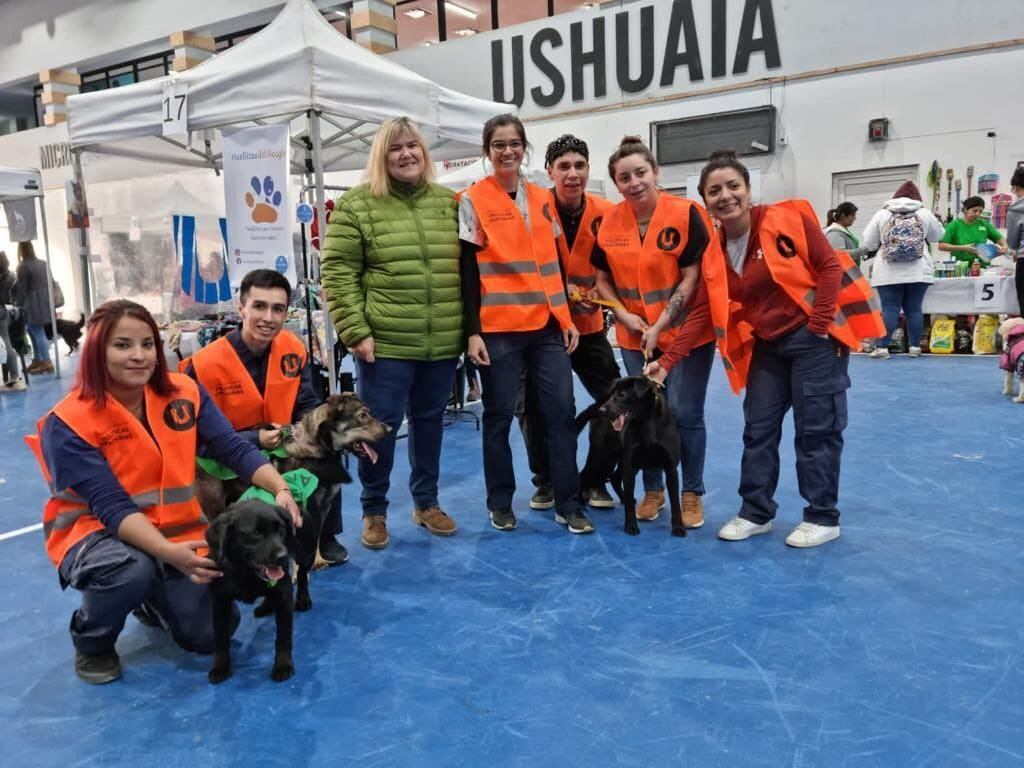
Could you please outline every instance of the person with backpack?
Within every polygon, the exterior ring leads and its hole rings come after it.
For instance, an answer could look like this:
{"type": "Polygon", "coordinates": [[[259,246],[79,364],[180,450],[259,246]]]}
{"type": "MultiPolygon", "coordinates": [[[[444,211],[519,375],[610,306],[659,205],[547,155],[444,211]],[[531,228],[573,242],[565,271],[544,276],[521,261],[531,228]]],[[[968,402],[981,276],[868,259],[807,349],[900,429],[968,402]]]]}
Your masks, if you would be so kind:
{"type": "Polygon", "coordinates": [[[866,253],[859,240],[850,228],[856,219],[858,210],[857,206],[851,202],[847,201],[839,204],[833,209],[829,209],[826,215],[826,225],[823,231],[828,241],[834,249],[846,251],[858,265],[866,253]]]}
{"type": "Polygon", "coordinates": [[[928,244],[943,238],[943,226],[923,203],[919,189],[911,180],[898,187],[894,196],[872,218],[863,233],[862,244],[867,251],[876,251],[871,272],[871,283],[880,296],[886,333],[870,356],[877,360],[890,357],[888,346],[892,335],[898,326],[901,309],[906,318],[909,354],[916,357],[921,354],[920,342],[923,326],[923,300],[928,287],[934,281],[932,260],[928,244]]]}

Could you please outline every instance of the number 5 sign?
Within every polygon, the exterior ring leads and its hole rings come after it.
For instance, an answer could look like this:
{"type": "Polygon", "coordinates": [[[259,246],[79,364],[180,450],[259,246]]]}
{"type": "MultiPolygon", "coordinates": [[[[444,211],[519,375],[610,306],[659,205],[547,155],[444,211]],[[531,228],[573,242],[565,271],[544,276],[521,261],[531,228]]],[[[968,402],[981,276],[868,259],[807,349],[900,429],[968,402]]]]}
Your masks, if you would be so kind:
{"type": "Polygon", "coordinates": [[[188,130],[187,122],[188,114],[188,88],[187,83],[171,79],[166,82],[163,87],[163,97],[161,107],[162,133],[166,136],[179,136],[187,134],[188,130]]]}
{"type": "Polygon", "coordinates": [[[997,284],[997,278],[980,277],[982,278],[973,278],[974,296],[974,309],[980,312],[998,313],[999,307],[997,284]]]}

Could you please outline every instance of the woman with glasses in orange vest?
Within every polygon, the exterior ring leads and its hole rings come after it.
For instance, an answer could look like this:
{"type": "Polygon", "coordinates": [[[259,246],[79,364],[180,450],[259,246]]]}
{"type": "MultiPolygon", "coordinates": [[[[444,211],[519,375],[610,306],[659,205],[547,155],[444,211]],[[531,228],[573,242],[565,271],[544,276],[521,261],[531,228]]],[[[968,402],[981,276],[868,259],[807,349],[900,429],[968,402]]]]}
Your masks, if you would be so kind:
{"type": "MultiPolygon", "coordinates": [[[[658,190],[658,166],[650,150],[638,137],[626,136],[609,160],[609,175],[625,199],[603,216],[591,262],[597,270],[597,288],[602,297],[615,303],[616,336],[628,375],[642,374],[645,363],[667,349],[678,334],[678,326],[696,289],[700,260],[711,242],[708,218],[700,206],[658,190]]],[[[693,352],[664,379],[668,401],[680,434],[683,489],[681,504],[684,524],[690,529],[703,526],[704,467],[706,447],[704,407],[714,348],[710,330],[695,345],[693,352]]],[[[665,505],[665,484],[658,470],[643,471],[645,495],[637,509],[638,520],[655,520],[665,505]]],[[[679,484],[669,481],[669,491],[679,484]]]]}
{"type": "Polygon", "coordinates": [[[582,507],[576,456],[575,409],[570,355],[578,344],[579,334],[571,318],[556,245],[557,230],[549,191],[525,181],[520,172],[527,147],[525,129],[517,117],[505,113],[488,120],[483,129],[483,152],[493,165],[494,173],[469,187],[461,197],[459,213],[460,225],[462,286],[468,354],[482,375],[484,477],[491,525],[498,530],[511,531],[518,524],[511,505],[516,484],[509,438],[522,371],[527,367],[547,429],[556,521],[578,535],[594,531],[582,507]]]}
{"type": "Polygon", "coordinates": [[[51,492],[43,513],[45,548],[58,571],[62,588],[70,586],[82,592],[82,603],[72,616],[70,629],[75,649],[75,672],[84,681],[98,685],[119,679],[122,668],[114,646],[129,613],[135,611],[140,620],[165,627],[178,645],[193,652],[210,653],[214,643],[208,583],[221,575],[215,562],[201,555],[206,524],[194,491],[197,440],[202,440],[213,456],[259,487],[276,494],[276,502],[301,526],[301,517],[286,482],[255,447],[241,438],[213,403],[206,391],[189,377],[169,371],[156,324],[146,308],[128,300],[113,300],[98,308],[90,318],[75,388],[38,422],[37,434],[26,438],[40,465],[51,492]]]}
{"type": "Polygon", "coordinates": [[[697,297],[674,344],[660,360],[648,366],[648,374],[663,379],[711,330],[716,338],[732,389],[737,393],[746,385],[744,444],[739,491],[742,501],[739,513],[723,525],[718,534],[724,540],[737,541],[770,531],[778,506],[774,499],[780,468],[779,446],[784,416],[793,407],[799,491],[807,501],[802,521],[786,538],[788,546],[815,547],[839,537],[838,489],[844,430],[846,426],[849,351],[884,332],[878,299],[848,253],[834,251],[818,226],[816,215],[809,203],[800,199],[752,207],[749,172],[732,151],[713,152],[700,177],[699,190],[715,223],[721,247],[704,258],[697,297]]]}

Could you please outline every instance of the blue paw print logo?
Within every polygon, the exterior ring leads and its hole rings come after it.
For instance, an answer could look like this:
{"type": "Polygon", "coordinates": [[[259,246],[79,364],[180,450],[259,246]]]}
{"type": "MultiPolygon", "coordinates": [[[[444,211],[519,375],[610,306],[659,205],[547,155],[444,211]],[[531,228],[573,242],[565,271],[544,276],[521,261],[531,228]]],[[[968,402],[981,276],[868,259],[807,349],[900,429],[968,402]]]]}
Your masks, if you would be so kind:
{"type": "Polygon", "coordinates": [[[282,194],[280,190],[276,190],[272,177],[266,176],[261,183],[259,177],[252,177],[250,182],[253,192],[247,191],[245,197],[246,203],[252,211],[252,219],[254,223],[275,223],[278,218],[278,209],[282,202],[282,194]]]}

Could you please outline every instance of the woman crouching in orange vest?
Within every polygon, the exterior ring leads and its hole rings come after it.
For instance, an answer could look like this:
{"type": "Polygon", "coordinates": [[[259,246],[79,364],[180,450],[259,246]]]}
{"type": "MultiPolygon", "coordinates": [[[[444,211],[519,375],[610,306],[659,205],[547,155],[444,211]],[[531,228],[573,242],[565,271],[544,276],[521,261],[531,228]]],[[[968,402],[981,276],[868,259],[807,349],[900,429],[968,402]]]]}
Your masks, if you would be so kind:
{"type": "MultiPolygon", "coordinates": [[[[638,137],[626,136],[609,161],[609,174],[625,199],[603,216],[591,262],[597,270],[597,287],[603,298],[615,302],[616,336],[628,375],[642,374],[646,361],[670,346],[678,334],[678,326],[685,315],[685,307],[696,291],[700,259],[708,247],[717,248],[710,236],[710,221],[701,206],[657,190],[658,166],[648,147],[638,137]]],[[[704,467],[706,447],[704,406],[714,351],[713,336],[709,329],[690,354],[665,377],[666,395],[680,434],[683,492],[681,501],[683,520],[688,529],[703,526],[704,467]]],[[[659,471],[643,470],[645,495],[637,509],[638,520],[654,520],[665,505],[665,486],[659,471]]],[[[678,491],[678,478],[666,478],[670,494],[678,491]]]]}
{"type": "Polygon", "coordinates": [[[75,672],[88,683],[103,684],[120,678],[120,662],[114,646],[129,613],[135,610],[141,621],[163,625],[182,648],[204,654],[213,651],[212,613],[207,584],[220,575],[216,563],[196,552],[203,547],[206,524],[194,492],[196,445],[202,439],[213,456],[259,487],[277,493],[276,500],[299,526],[301,517],[285,481],[255,447],[240,438],[203,388],[185,375],[169,372],[156,324],[146,308],[128,300],[112,300],[90,316],[76,387],[38,422],[37,434],[25,438],[40,464],[51,493],[42,517],[46,552],[58,569],[62,589],[70,585],[82,592],[82,605],[72,616],[70,630],[76,651],[75,672]]]}
{"type": "Polygon", "coordinates": [[[699,293],[675,343],[658,362],[648,366],[648,374],[662,377],[712,328],[732,387],[737,393],[746,385],[744,444],[739,492],[742,498],[740,512],[720,529],[719,538],[734,541],[769,532],[778,506],[774,499],[779,477],[779,446],[784,415],[793,406],[799,492],[808,501],[803,520],[785,540],[794,547],[814,547],[839,537],[838,489],[847,404],[849,350],[859,348],[862,339],[879,336],[884,330],[878,299],[848,254],[834,251],[822,233],[811,205],[802,199],[751,207],[749,172],[732,151],[714,152],[701,173],[699,189],[714,219],[723,248],[702,263],[699,293]]]}
{"type": "Polygon", "coordinates": [[[493,528],[510,532],[517,524],[512,508],[515,480],[509,437],[522,370],[527,367],[548,432],[549,459],[557,521],[578,535],[593,532],[593,525],[583,511],[576,458],[575,409],[570,355],[578,344],[579,334],[571,318],[556,245],[557,229],[549,191],[523,180],[520,170],[527,147],[525,129],[517,117],[505,113],[487,121],[483,130],[483,151],[494,167],[494,173],[468,188],[461,198],[459,213],[460,224],[462,285],[468,355],[480,369],[483,382],[483,458],[488,510],[493,528]]]}

